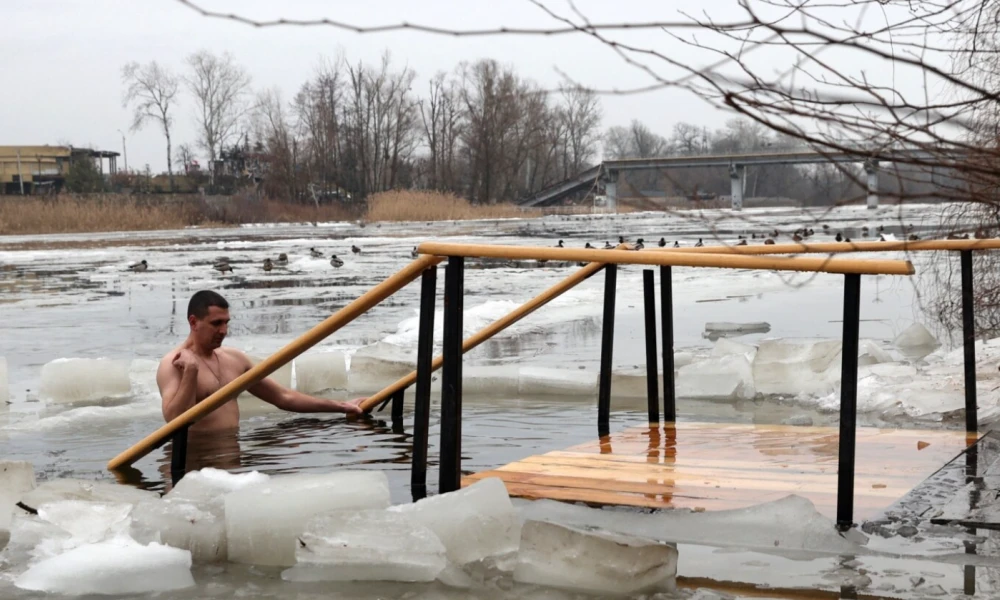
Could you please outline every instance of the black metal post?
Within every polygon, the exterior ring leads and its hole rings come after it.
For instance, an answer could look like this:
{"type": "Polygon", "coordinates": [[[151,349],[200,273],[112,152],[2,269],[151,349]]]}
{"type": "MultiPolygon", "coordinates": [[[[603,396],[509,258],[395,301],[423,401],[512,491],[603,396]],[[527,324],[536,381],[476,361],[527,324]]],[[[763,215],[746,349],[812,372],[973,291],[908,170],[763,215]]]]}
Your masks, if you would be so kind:
{"type": "Polygon", "coordinates": [[[845,279],[842,354],[838,473],[837,508],[837,527],[843,531],[853,526],[853,514],[856,437],[858,353],[860,312],[860,274],[846,274],[845,279]]]}
{"type": "Polygon", "coordinates": [[[672,274],[670,266],[660,266],[661,286],[661,320],[663,352],[664,404],[663,417],[665,422],[676,422],[676,408],[674,366],[674,345],[672,299],[672,274]]]}
{"type": "MultiPolygon", "coordinates": [[[[963,591],[965,595],[972,597],[976,596],[976,567],[972,564],[964,565],[963,574],[963,591]]],[[[968,555],[977,555],[976,541],[964,541],[964,553],[968,555]]],[[[977,528],[970,527],[965,530],[968,535],[973,537],[977,537],[977,528]]]]}
{"type": "Polygon", "coordinates": [[[610,400],[612,367],[615,307],[617,265],[609,264],[604,267],[605,271],[604,307],[602,327],[602,338],[601,361],[599,380],[598,427],[599,436],[609,435],[610,400]]]}
{"type": "Polygon", "coordinates": [[[967,432],[978,432],[978,417],[976,379],[974,310],[973,297],[973,266],[971,249],[960,251],[961,259],[962,303],[964,350],[964,372],[966,423],[967,432]]]}
{"type": "Polygon", "coordinates": [[[404,398],[405,388],[393,394],[391,398],[392,403],[391,414],[391,418],[392,428],[394,432],[403,432],[403,420],[404,398]]]}
{"type": "Polygon", "coordinates": [[[654,271],[650,269],[643,269],[644,310],[645,324],[648,418],[650,423],[659,423],[659,399],[658,368],[656,350],[657,346],[656,339],[656,320],[654,271]]]}
{"type": "Polygon", "coordinates": [[[451,256],[448,260],[445,279],[443,350],[441,408],[441,427],[439,493],[445,493],[460,489],[461,467],[462,356],[463,316],[463,282],[464,258],[451,256]]]}
{"type": "Polygon", "coordinates": [[[171,474],[172,486],[176,486],[186,473],[186,463],[188,434],[189,426],[184,426],[173,435],[171,445],[171,474]]]}
{"type": "Polygon", "coordinates": [[[417,356],[417,376],[415,385],[413,439],[411,470],[411,493],[414,502],[426,496],[426,468],[429,434],[430,392],[432,371],[433,341],[436,294],[437,266],[431,266],[422,273],[417,356]]]}

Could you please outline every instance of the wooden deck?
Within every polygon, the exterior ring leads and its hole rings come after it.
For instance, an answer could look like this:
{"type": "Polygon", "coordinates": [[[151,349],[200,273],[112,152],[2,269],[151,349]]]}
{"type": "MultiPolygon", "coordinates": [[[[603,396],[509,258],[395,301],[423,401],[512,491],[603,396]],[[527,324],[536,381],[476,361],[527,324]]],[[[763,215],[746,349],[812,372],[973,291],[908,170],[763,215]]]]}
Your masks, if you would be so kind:
{"type": "MultiPolygon", "coordinates": [[[[838,431],[836,427],[694,423],[681,422],[626,430],[563,450],[528,457],[498,468],[463,477],[463,486],[489,476],[503,479],[511,496],[644,507],[719,510],[740,508],[796,494],[811,500],[822,514],[836,518],[838,431]]],[[[855,491],[855,519],[863,519],[879,514],[979,439],[973,434],[956,431],[858,428],[855,491]]]]}

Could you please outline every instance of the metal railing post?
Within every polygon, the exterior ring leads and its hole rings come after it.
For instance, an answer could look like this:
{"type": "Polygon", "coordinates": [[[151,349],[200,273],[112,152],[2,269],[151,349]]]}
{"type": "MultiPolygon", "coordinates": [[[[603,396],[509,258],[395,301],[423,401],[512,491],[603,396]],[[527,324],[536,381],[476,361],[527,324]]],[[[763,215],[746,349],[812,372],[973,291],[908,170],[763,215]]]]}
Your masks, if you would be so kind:
{"type": "Polygon", "coordinates": [[[414,399],[414,423],[413,427],[411,471],[411,494],[414,502],[426,496],[426,477],[429,434],[430,390],[431,384],[435,309],[436,297],[437,267],[433,265],[422,273],[417,354],[417,372],[414,399]]]}
{"type": "Polygon", "coordinates": [[[445,493],[460,489],[461,469],[461,436],[462,380],[463,295],[464,258],[452,256],[448,259],[445,278],[443,349],[441,404],[441,416],[439,493],[445,493]]]}
{"type": "Polygon", "coordinates": [[[393,431],[398,433],[404,430],[403,424],[404,402],[404,397],[405,389],[401,389],[392,395],[391,399],[392,403],[391,414],[391,422],[393,431]]]}
{"type": "Polygon", "coordinates": [[[650,423],[659,423],[659,393],[656,334],[656,319],[654,270],[650,269],[643,269],[644,314],[647,381],[647,396],[648,418],[650,423]]]}
{"type": "Polygon", "coordinates": [[[961,258],[961,281],[964,357],[964,373],[966,428],[967,432],[978,432],[978,418],[976,374],[974,309],[973,284],[973,266],[971,250],[964,250],[960,252],[961,258]]]}
{"type": "Polygon", "coordinates": [[[604,310],[603,314],[601,358],[599,378],[598,421],[598,432],[601,437],[609,434],[610,401],[614,330],[616,285],[617,265],[608,263],[605,268],[604,310]]]}
{"type": "Polygon", "coordinates": [[[837,529],[846,530],[853,526],[854,484],[856,449],[857,387],[860,308],[860,274],[847,274],[845,278],[844,299],[840,414],[838,466],[837,515],[837,529]]]}
{"type": "Polygon", "coordinates": [[[676,405],[674,367],[674,344],[672,298],[672,270],[670,266],[660,266],[661,284],[661,320],[663,352],[662,354],[664,386],[664,398],[663,417],[666,422],[676,422],[676,405]]]}
{"type": "Polygon", "coordinates": [[[186,473],[186,464],[188,437],[189,426],[185,426],[180,429],[172,436],[171,447],[171,476],[172,486],[176,486],[186,473]]]}

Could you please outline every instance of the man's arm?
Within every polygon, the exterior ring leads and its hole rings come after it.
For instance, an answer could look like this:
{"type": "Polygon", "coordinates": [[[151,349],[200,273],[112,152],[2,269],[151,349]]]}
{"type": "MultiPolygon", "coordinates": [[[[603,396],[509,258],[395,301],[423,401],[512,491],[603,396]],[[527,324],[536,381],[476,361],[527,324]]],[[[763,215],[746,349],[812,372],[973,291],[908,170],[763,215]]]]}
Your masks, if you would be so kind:
{"type": "Polygon", "coordinates": [[[156,377],[162,400],[162,412],[165,420],[169,422],[196,404],[197,398],[198,366],[193,356],[186,349],[178,352],[168,360],[161,361],[156,377]]]}
{"type": "MultiPolygon", "coordinates": [[[[358,401],[344,402],[311,396],[282,386],[269,378],[265,378],[256,384],[247,388],[250,393],[282,410],[300,413],[331,412],[339,412],[349,414],[359,414],[363,412],[357,405],[358,401]]],[[[252,362],[246,354],[241,351],[233,349],[243,363],[243,373],[252,368],[252,362]]]]}
{"type": "Polygon", "coordinates": [[[330,399],[325,399],[312,396],[293,390],[285,388],[269,378],[264,379],[247,390],[259,398],[283,410],[300,413],[327,412],[340,412],[350,414],[359,414],[363,412],[355,402],[343,402],[330,399]]]}

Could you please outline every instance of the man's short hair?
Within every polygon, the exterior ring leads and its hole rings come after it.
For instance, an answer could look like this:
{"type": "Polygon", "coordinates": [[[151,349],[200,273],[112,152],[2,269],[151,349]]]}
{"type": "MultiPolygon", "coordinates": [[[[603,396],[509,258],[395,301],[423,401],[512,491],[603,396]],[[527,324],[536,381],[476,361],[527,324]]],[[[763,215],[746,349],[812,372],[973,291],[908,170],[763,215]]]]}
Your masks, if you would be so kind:
{"type": "Polygon", "coordinates": [[[219,294],[210,290],[202,290],[195,293],[189,301],[187,313],[188,317],[193,315],[199,319],[204,318],[208,313],[209,307],[214,306],[226,309],[230,308],[228,302],[219,294]]]}

